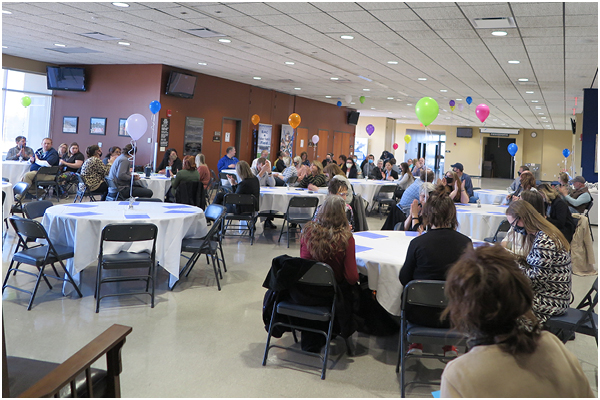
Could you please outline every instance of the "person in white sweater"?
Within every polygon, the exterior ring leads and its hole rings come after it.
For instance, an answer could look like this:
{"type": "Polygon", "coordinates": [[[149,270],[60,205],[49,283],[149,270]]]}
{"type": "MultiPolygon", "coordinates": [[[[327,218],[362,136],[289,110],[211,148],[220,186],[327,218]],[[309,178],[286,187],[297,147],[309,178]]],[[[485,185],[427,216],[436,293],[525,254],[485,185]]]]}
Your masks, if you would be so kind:
{"type": "Polygon", "coordinates": [[[398,185],[401,190],[404,190],[413,183],[415,179],[410,170],[408,163],[404,162],[403,161],[400,165],[401,167],[401,171],[399,175],[400,181],[399,179],[398,185]]]}

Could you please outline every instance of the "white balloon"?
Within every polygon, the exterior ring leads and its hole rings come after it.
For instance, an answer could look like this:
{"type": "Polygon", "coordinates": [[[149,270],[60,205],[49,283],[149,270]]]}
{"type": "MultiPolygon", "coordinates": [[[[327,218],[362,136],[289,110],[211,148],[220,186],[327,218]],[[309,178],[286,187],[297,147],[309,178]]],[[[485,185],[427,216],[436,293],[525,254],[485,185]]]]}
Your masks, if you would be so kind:
{"type": "Polygon", "coordinates": [[[318,135],[314,135],[312,138],[312,142],[315,144],[317,144],[319,141],[319,137],[318,135]]]}
{"type": "Polygon", "coordinates": [[[348,104],[352,102],[352,96],[350,95],[346,95],[345,98],[347,104],[348,102],[348,104]]]}
{"type": "Polygon", "coordinates": [[[139,140],[146,132],[148,125],[146,118],[142,115],[137,113],[131,115],[127,118],[126,125],[126,130],[130,137],[135,140],[139,140]]]}

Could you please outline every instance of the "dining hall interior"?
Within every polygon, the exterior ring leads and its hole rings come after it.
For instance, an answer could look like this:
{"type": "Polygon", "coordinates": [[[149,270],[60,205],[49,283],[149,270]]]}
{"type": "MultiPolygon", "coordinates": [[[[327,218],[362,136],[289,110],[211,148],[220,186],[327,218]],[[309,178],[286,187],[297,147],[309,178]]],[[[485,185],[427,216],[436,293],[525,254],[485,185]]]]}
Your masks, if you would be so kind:
{"type": "MultiPolygon", "coordinates": [[[[219,191],[227,191],[227,175],[240,177],[240,169],[226,168],[222,176],[218,164],[235,147],[235,157],[250,164],[265,150],[274,170],[281,150],[293,158],[305,153],[308,161],[345,163],[341,155],[361,162],[373,154],[375,165],[386,150],[396,165],[414,160],[435,173],[434,183],[456,169],[472,178],[476,202],[456,204],[457,231],[471,239],[475,248],[496,236],[505,218],[510,190],[527,165],[537,184],[558,185],[563,172],[584,182],[591,198],[589,208],[574,217],[582,230],[576,247],[587,255],[573,267],[570,308],[576,307],[595,284],[597,301],[597,132],[598,4],[594,2],[261,2],[6,2],[2,4],[2,88],[3,220],[3,275],[14,286],[3,288],[3,355],[61,364],[115,324],[133,328],[121,337],[117,383],[121,397],[429,397],[440,389],[441,375],[450,359],[407,360],[406,369],[398,372],[403,287],[397,277],[415,233],[382,229],[400,197],[389,203],[397,182],[367,180],[350,178],[349,192],[363,209],[354,211],[356,254],[361,299],[372,308],[361,309],[371,325],[331,340],[324,380],[320,358],[274,347],[265,355],[270,314],[264,319],[269,277],[279,256],[301,257],[301,232],[287,232],[293,223],[284,219],[291,197],[304,197],[322,205],[327,197],[327,188],[260,187],[259,218],[253,232],[228,228],[211,261],[201,253],[192,269],[186,267],[193,251],[182,251],[182,243],[218,230],[221,220],[210,220],[207,210],[219,191]],[[14,190],[31,168],[27,160],[6,158],[21,135],[34,152],[49,137],[54,149],[75,143],[82,153],[96,145],[104,157],[111,147],[136,146],[133,168],[156,201],[130,203],[127,195],[101,202],[79,194],[77,182],[62,196],[57,187],[42,197],[53,204],[37,218],[54,242],[75,248],[66,263],[74,282],[41,282],[35,298],[12,287],[31,289],[37,281],[35,267],[22,266],[35,276],[8,273],[20,239],[11,220],[14,190]],[[146,294],[96,299],[98,260],[103,225],[135,222],[158,225],[153,303],[146,294]],[[164,202],[173,182],[158,171],[171,148],[182,158],[203,153],[207,169],[215,171],[203,208],[164,202]],[[53,85],[69,72],[68,88],[53,85]],[[263,218],[275,215],[275,229],[269,229],[263,218]]],[[[598,394],[597,325],[595,335],[576,332],[564,345],[576,358],[596,398],[598,394]]],[[[288,332],[270,343],[301,349],[288,332]]],[[[137,281],[115,284],[119,291],[136,291],[137,281]]],[[[3,363],[3,390],[14,387],[6,374],[12,370],[3,363]]],[[[22,204],[36,203],[42,195],[24,196],[22,204]]],[[[104,356],[94,363],[94,368],[107,369],[104,356]]],[[[458,346],[458,361],[466,348],[458,346]]]]}

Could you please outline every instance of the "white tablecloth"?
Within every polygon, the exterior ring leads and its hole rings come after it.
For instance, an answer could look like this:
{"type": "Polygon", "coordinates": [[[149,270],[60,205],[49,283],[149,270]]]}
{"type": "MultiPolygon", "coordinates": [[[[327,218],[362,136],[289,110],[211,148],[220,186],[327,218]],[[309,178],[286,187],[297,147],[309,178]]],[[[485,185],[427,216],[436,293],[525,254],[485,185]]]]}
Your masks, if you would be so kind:
{"type": "Polygon", "coordinates": [[[157,198],[163,200],[171,186],[171,178],[166,178],[165,175],[154,174],[150,178],[146,178],[142,173],[142,178],[139,180],[143,186],[152,190],[153,192],[153,198],[157,198]]]}
{"type": "Polygon", "coordinates": [[[481,204],[492,204],[496,205],[505,204],[507,203],[506,195],[507,197],[508,193],[506,190],[481,189],[480,189],[473,192],[479,197],[481,204]]]}
{"type": "MultiPolygon", "coordinates": [[[[355,179],[349,179],[349,180],[353,187],[356,194],[360,194],[363,199],[368,202],[370,208],[372,207],[374,198],[379,191],[382,186],[391,185],[397,185],[396,181],[375,180],[355,179]]],[[[393,196],[390,194],[390,198],[393,196]]]]}
{"type": "MultiPolygon", "coordinates": [[[[68,260],[67,266],[72,273],[77,274],[96,260],[99,252],[102,229],[108,224],[143,223],[153,223],[157,225],[158,229],[156,248],[156,257],[161,266],[171,274],[169,285],[171,286],[179,279],[181,244],[183,238],[204,236],[208,230],[203,210],[197,207],[167,203],[143,202],[136,203],[133,209],[129,210],[126,202],[97,202],[93,203],[79,203],[53,206],[46,210],[42,223],[48,232],[50,239],[56,244],[74,246],[75,250],[75,257],[68,260]]],[[[131,252],[142,251],[148,248],[147,243],[142,242],[127,246],[131,252]]],[[[104,250],[109,253],[115,253],[126,247],[111,244],[104,250]]]]}
{"type": "MultiPolygon", "coordinates": [[[[368,277],[368,285],[370,289],[376,291],[376,299],[383,308],[392,315],[400,316],[401,299],[403,288],[399,279],[399,274],[405,260],[410,241],[417,236],[417,232],[407,231],[367,231],[354,233],[354,237],[356,245],[356,261],[359,272],[368,277]]],[[[483,244],[482,242],[473,241],[474,245],[483,244]]]]}
{"type": "Polygon", "coordinates": [[[482,240],[487,237],[492,237],[495,233],[502,220],[506,218],[505,212],[508,206],[483,204],[478,208],[476,204],[456,204],[457,212],[457,219],[459,224],[458,231],[477,240],[482,240]]]}
{"type": "Polygon", "coordinates": [[[30,171],[31,164],[27,161],[20,162],[18,161],[2,161],[2,177],[9,179],[10,183],[14,184],[21,181],[25,173],[30,171]]]}
{"type": "Polygon", "coordinates": [[[11,215],[10,214],[10,210],[14,202],[14,198],[12,188],[12,183],[2,182],[2,191],[7,194],[3,205],[3,215],[2,213],[3,220],[11,215]]]}
{"type": "Polygon", "coordinates": [[[598,191],[596,190],[590,190],[590,194],[593,200],[594,205],[593,203],[592,209],[591,209],[589,214],[590,224],[593,225],[598,225],[598,209],[600,206],[598,202],[598,191]]]}
{"type": "Polygon", "coordinates": [[[290,190],[286,187],[260,187],[260,210],[277,210],[285,213],[287,210],[288,204],[291,198],[295,196],[302,196],[315,197],[319,199],[319,203],[320,205],[327,195],[315,192],[313,193],[308,193],[308,190],[299,188],[290,187],[290,190]]]}

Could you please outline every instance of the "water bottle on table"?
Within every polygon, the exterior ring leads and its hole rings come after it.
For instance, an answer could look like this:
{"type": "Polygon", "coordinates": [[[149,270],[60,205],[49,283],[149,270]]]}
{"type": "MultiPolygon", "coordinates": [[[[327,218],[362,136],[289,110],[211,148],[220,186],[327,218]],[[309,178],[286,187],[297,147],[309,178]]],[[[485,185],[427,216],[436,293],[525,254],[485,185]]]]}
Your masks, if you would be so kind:
{"type": "Polygon", "coordinates": [[[166,177],[169,178],[171,177],[171,168],[172,167],[168,166],[166,168],[166,177]]]}

